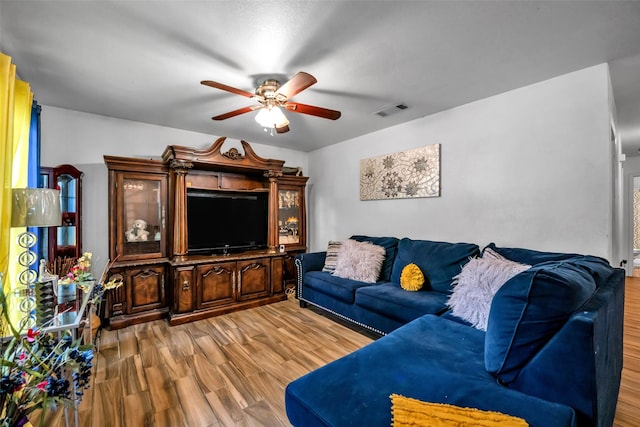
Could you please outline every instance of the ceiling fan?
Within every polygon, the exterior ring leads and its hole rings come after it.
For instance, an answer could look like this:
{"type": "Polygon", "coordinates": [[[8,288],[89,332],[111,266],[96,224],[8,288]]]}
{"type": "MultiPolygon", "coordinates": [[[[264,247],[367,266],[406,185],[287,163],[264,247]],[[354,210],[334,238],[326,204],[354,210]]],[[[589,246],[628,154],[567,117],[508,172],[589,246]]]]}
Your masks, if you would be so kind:
{"type": "Polygon", "coordinates": [[[256,116],[256,121],[266,128],[275,128],[277,133],[284,133],[289,131],[289,121],[279,108],[283,108],[289,111],[335,120],[341,116],[341,112],[325,108],[289,101],[292,97],[316,83],[316,78],[305,72],[299,72],[288,81],[282,85],[275,79],[266,79],[253,93],[239,89],[220,83],[204,79],[201,84],[226,91],[253,99],[260,104],[245,107],[212,117],[213,120],[223,120],[256,110],[260,110],[256,116]]]}

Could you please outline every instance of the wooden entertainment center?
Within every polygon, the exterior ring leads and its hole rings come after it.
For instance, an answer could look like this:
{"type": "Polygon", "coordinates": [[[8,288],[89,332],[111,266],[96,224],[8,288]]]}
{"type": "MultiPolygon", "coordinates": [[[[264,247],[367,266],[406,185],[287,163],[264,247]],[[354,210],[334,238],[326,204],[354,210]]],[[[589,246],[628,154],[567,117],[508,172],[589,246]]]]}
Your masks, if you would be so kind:
{"type": "MultiPolygon", "coordinates": [[[[246,141],[241,141],[244,154],[234,148],[222,153],[221,148],[227,138],[221,137],[208,148],[202,150],[179,146],[167,146],[160,160],[151,160],[104,156],[109,176],[109,256],[114,262],[108,273],[109,278],[121,278],[125,285],[108,293],[104,315],[113,329],[166,317],[174,325],[286,299],[285,286],[295,280],[293,257],[306,250],[305,191],[307,177],[299,176],[294,169],[284,167],[284,161],[260,158],[246,141]],[[257,249],[203,253],[197,253],[189,244],[188,192],[232,193],[249,198],[261,198],[267,206],[266,244],[257,249]]],[[[242,224],[218,224],[212,220],[211,227],[242,227],[242,224]]],[[[215,234],[215,229],[205,231],[215,234]]]]}

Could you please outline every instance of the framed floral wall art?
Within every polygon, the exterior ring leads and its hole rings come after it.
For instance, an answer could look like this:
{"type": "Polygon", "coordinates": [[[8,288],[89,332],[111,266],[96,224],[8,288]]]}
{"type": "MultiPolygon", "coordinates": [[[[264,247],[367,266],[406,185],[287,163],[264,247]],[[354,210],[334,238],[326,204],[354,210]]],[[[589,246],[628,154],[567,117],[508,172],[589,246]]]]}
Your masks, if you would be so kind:
{"type": "Polygon", "coordinates": [[[361,160],[360,165],[360,200],[379,200],[390,199],[440,197],[440,143],[423,147],[361,160]]]}

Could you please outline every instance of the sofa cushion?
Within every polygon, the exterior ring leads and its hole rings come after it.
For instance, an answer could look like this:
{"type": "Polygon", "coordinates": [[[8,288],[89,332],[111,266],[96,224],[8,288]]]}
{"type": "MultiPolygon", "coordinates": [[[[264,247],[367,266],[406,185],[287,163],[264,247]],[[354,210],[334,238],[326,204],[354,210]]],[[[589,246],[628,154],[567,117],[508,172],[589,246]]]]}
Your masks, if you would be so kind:
{"type": "Polygon", "coordinates": [[[577,256],[566,261],[571,263],[571,264],[583,269],[593,278],[597,287],[605,284],[614,272],[614,270],[610,265],[607,260],[599,257],[591,256],[577,256]]]}
{"type": "Polygon", "coordinates": [[[483,253],[488,248],[489,248],[506,258],[513,261],[534,266],[541,263],[552,261],[559,261],[581,256],[582,255],[568,253],[548,252],[539,251],[521,248],[497,247],[494,243],[490,243],[483,249],[483,253]]]}
{"type": "Polygon", "coordinates": [[[358,241],[368,241],[379,246],[385,247],[385,259],[378,280],[381,281],[389,281],[391,276],[392,267],[396,256],[399,239],[394,237],[373,237],[362,235],[353,235],[350,239],[358,241]]]}
{"type": "Polygon", "coordinates": [[[327,272],[315,271],[309,271],[304,277],[305,286],[306,286],[324,294],[329,295],[341,301],[351,304],[355,301],[355,292],[358,288],[372,285],[364,282],[341,278],[333,275],[327,272]]]}
{"type": "Polygon", "coordinates": [[[472,258],[462,269],[461,273],[454,277],[453,284],[453,290],[447,303],[453,314],[469,322],[478,329],[486,331],[489,312],[494,295],[510,278],[531,267],[527,265],[508,260],[498,255],[493,257],[489,248],[481,258],[472,258]]]}
{"type": "Polygon", "coordinates": [[[349,239],[343,242],[339,251],[333,276],[360,281],[368,283],[376,283],[385,257],[385,249],[370,242],[360,242],[349,239]]]}
{"type": "Polygon", "coordinates": [[[335,269],[339,252],[341,247],[342,243],[341,241],[329,241],[326,253],[325,262],[322,271],[328,272],[332,273],[335,269]]]}
{"type": "Polygon", "coordinates": [[[485,343],[485,364],[487,371],[495,375],[505,384],[514,380],[517,376],[518,372],[547,342],[563,325],[570,316],[590,298],[595,289],[595,283],[592,277],[581,267],[565,261],[558,261],[538,265],[515,276],[504,284],[496,294],[491,305],[485,343]]]}
{"type": "Polygon", "coordinates": [[[401,272],[406,265],[414,262],[421,269],[425,277],[425,284],[423,291],[430,289],[447,293],[451,291],[451,283],[454,276],[460,273],[462,267],[468,262],[470,258],[479,255],[479,248],[476,244],[464,243],[453,243],[422,240],[412,240],[408,238],[402,238],[398,244],[398,250],[391,274],[391,282],[400,283],[401,272]]]}
{"type": "Polygon", "coordinates": [[[426,314],[440,314],[446,310],[446,306],[447,294],[436,292],[408,292],[402,289],[399,284],[388,282],[373,286],[361,287],[356,290],[355,303],[359,306],[370,311],[395,320],[403,322],[408,322],[426,314]]]}

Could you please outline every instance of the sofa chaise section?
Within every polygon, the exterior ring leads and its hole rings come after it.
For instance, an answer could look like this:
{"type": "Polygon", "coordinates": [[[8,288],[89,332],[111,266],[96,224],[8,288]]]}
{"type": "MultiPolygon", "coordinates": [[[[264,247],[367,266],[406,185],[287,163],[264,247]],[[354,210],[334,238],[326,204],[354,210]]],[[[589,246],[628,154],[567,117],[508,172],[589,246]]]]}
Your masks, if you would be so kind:
{"type": "Polygon", "coordinates": [[[368,346],[314,371],[289,384],[285,396],[287,416],[294,426],[312,427],[317,426],[354,426],[385,427],[391,425],[391,403],[389,397],[393,393],[429,402],[442,403],[501,412],[525,418],[532,427],[570,427],[576,425],[575,412],[569,407],[501,386],[484,368],[484,332],[459,323],[432,315],[426,315],[398,329],[368,346]]]}

